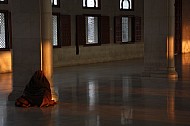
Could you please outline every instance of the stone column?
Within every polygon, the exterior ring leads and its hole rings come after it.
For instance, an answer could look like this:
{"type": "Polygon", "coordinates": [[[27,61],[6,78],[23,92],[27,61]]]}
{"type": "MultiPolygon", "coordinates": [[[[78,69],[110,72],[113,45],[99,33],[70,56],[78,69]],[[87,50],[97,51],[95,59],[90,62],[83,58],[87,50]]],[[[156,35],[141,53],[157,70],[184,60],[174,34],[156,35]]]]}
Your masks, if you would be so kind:
{"type": "Polygon", "coordinates": [[[11,1],[12,16],[13,44],[13,53],[12,51],[13,57],[13,90],[8,99],[13,100],[21,96],[26,85],[30,80],[35,71],[42,70],[49,81],[51,85],[52,94],[54,99],[57,100],[53,86],[52,76],[53,72],[52,57],[52,46],[53,48],[52,39],[52,11],[51,0],[17,0],[15,1],[11,1]]]}
{"type": "Polygon", "coordinates": [[[175,17],[174,10],[175,10],[174,6],[175,0],[144,0],[144,35],[145,41],[144,39],[145,46],[145,50],[144,48],[145,54],[144,53],[145,70],[144,74],[145,76],[158,77],[167,77],[173,79],[177,78],[177,74],[175,71],[175,65],[174,60],[175,62],[174,55],[174,41],[175,33],[174,35],[175,29],[174,31],[175,25],[175,17]]]}
{"type": "Polygon", "coordinates": [[[53,54],[52,48],[53,50],[52,35],[52,9],[51,0],[40,0],[41,14],[41,54],[42,58],[41,56],[42,67],[41,65],[42,70],[49,81],[51,85],[51,88],[54,101],[55,100],[57,100],[57,97],[55,93],[52,79],[53,71],[53,54]]]}
{"type": "Polygon", "coordinates": [[[13,71],[13,86],[12,93],[9,95],[8,100],[14,100],[19,97],[20,97],[25,87],[25,86],[29,81],[32,76],[36,70],[40,70],[41,69],[40,40],[41,36],[40,35],[40,11],[39,0],[12,0],[14,1],[10,1],[12,23],[12,51],[13,71]]]}
{"type": "Polygon", "coordinates": [[[177,74],[175,70],[175,61],[174,52],[175,52],[174,48],[175,32],[175,0],[168,0],[168,50],[167,48],[168,56],[168,74],[169,78],[176,78],[177,76],[177,74]]]}

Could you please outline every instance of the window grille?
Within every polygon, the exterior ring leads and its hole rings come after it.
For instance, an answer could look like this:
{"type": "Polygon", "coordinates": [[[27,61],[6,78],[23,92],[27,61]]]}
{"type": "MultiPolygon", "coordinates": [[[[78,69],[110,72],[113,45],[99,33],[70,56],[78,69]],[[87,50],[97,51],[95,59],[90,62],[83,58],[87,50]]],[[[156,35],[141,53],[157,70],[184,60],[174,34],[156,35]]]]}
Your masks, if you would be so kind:
{"type": "Polygon", "coordinates": [[[53,23],[53,46],[58,46],[58,19],[57,15],[53,15],[52,17],[53,23]]]}
{"type": "Polygon", "coordinates": [[[8,0],[0,0],[0,5],[2,3],[3,4],[7,4],[8,2],[8,0]]]}
{"type": "Polygon", "coordinates": [[[86,44],[93,44],[98,43],[98,17],[93,17],[89,16],[87,17],[86,18],[86,44]]]}
{"type": "Polygon", "coordinates": [[[6,48],[6,38],[5,25],[5,14],[4,13],[0,13],[0,48],[6,48]]]}
{"type": "Polygon", "coordinates": [[[127,17],[122,17],[122,42],[128,42],[132,41],[132,33],[131,22],[131,18],[127,17]]]}
{"type": "Polygon", "coordinates": [[[51,0],[52,5],[55,6],[59,6],[59,0],[51,0]]]}

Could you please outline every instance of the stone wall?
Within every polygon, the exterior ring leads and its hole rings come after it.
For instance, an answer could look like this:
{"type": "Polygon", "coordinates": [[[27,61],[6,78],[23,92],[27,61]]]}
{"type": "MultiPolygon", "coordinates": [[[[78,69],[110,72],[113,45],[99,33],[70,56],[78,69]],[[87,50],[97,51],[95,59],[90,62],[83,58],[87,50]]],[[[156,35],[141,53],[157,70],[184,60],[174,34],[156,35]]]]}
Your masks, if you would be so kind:
{"type": "Polygon", "coordinates": [[[129,59],[136,58],[142,58],[144,55],[144,44],[142,43],[137,43],[135,44],[113,44],[98,46],[83,47],[82,45],[80,48],[80,54],[78,55],[76,55],[75,51],[75,47],[70,47],[54,49],[54,66],[56,67],[67,66],[84,64],[93,63],[104,62],[108,62],[112,61],[129,59]]]}
{"type": "MultiPolygon", "coordinates": [[[[75,51],[75,47],[67,47],[55,49],[53,50],[54,56],[53,54],[54,60],[53,58],[54,63],[54,67],[68,66],[86,64],[91,63],[108,62],[112,61],[129,59],[136,58],[140,58],[144,57],[144,44],[142,43],[136,43],[138,44],[133,44],[121,45],[123,44],[118,45],[114,45],[114,44],[98,46],[84,47],[80,47],[80,55],[76,55],[75,51]]],[[[11,52],[9,51],[5,51],[7,52],[0,52],[0,73],[3,73],[12,72],[12,63],[11,52]]]]}

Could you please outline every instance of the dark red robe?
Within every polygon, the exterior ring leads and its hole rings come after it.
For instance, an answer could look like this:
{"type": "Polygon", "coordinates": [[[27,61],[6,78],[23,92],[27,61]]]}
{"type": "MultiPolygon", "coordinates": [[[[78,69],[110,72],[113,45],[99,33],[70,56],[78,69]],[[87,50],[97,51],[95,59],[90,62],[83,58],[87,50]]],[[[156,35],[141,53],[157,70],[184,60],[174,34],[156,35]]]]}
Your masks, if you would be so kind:
{"type": "Polygon", "coordinates": [[[55,105],[56,103],[52,98],[50,86],[50,84],[49,82],[42,71],[38,70],[40,71],[36,71],[29,82],[26,86],[24,90],[23,95],[16,100],[15,105],[19,107],[25,107],[36,106],[40,107],[49,106],[55,105]]]}

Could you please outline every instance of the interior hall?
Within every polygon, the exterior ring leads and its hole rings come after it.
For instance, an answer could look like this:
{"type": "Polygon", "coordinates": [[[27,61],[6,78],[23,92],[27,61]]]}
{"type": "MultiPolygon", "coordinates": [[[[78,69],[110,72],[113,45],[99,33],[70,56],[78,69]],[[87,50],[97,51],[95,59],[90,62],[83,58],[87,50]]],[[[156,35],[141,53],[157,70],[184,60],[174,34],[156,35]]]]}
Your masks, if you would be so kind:
{"type": "Polygon", "coordinates": [[[189,0],[86,0],[0,0],[0,126],[76,126],[184,126],[190,126],[190,25],[189,0]],[[50,84],[52,99],[58,103],[54,106],[42,107],[15,107],[15,100],[21,96],[26,86],[29,82],[34,73],[39,70],[42,71],[50,84]]]}

